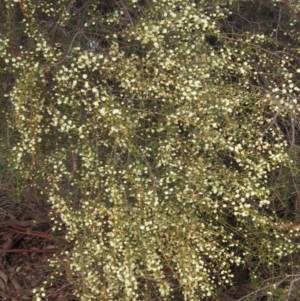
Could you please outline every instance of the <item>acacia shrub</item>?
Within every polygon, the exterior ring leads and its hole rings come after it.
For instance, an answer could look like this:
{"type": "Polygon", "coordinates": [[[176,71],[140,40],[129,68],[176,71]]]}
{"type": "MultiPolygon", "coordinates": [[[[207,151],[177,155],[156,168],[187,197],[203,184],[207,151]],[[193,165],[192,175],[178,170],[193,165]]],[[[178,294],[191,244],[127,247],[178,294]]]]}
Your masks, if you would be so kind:
{"type": "MultiPolygon", "coordinates": [[[[65,267],[76,292],[83,300],[149,300],[160,297],[168,300],[180,295],[186,300],[199,300],[214,295],[218,287],[227,287],[232,284],[232,267],[243,264],[251,267],[255,276],[257,266],[263,265],[270,269],[284,257],[293,253],[296,247],[290,243],[293,234],[282,233],[276,229],[278,218],[272,210],[270,200],[272,193],[269,180],[270,173],[291,163],[287,150],[288,142],[271,117],[277,113],[283,116],[297,116],[299,109],[294,73],[283,67],[281,72],[287,79],[293,98],[281,101],[285,86],[272,89],[251,85],[256,63],[282,67],[285,53],[273,55],[266,47],[272,40],[255,32],[246,32],[232,38],[223,28],[222,23],[238,5],[238,1],[212,3],[204,1],[155,1],[142,7],[135,1],[121,1],[107,11],[98,8],[96,0],[81,6],[77,2],[59,1],[45,3],[27,0],[28,14],[23,16],[24,32],[30,39],[30,43],[22,46],[19,57],[13,58],[7,50],[1,54],[1,60],[17,74],[16,82],[7,97],[15,108],[11,125],[20,135],[12,151],[13,165],[17,172],[34,185],[39,186],[49,199],[58,230],[66,228],[66,239],[75,243],[72,249],[52,260],[52,266],[60,265],[65,267]],[[74,32],[70,32],[80,16],[79,25],[74,32]],[[66,45],[63,39],[56,39],[66,33],[66,45]],[[50,26],[45,28],[45,18],[50,26]]],[[[273,85],[273,69],[264,69],[273,85]]],[[[6,1],[8,12],[19,8],[6,1]]],[[[288,65],[295,71],[299,62],[295,60],[288,65]]],[[[7,48],[7,37],[3,35],[0,42],[7,48]]],[[[38,301],[44,295],[42,290],[36,297],[38,301]]]]}

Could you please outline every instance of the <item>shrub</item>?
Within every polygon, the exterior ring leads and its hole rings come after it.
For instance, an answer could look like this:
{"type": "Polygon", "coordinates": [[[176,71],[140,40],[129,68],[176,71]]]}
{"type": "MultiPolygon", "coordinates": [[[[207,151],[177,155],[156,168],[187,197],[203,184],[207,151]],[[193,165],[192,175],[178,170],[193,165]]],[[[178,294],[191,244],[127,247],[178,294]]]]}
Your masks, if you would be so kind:
{"type": "MultiPolygon", "coordinates": [[[[249,26],[252,30],[244,31],[239,1],[209,1],[171,0],[140,4],[135,1],[102,2],[96,1],[22,1],[21,10],[14,2],[6,0],[7,14],[14,12],[21,21],[24,36],[19,45],[19,53],[15,58],[9,47],[10,32],[1,35],[2,63],[16,75],[15,83],[7,97],[15,109],[10,125],[19,135],[12,152],[14,167],[23,177],[41,188],[49,199],[58,230],[65,227],[67,240],[74,243],[70,251],[53,259],[52,265],[66,265],[77,294],[84,300],[151,300],[159,296],[165,300],[182,296],[187,300],[198,300],[213,295],[218,287],[227,287],[232,284],[232,267],[244,264],[254,270],[262,264],[270,268],[295,250],[290,234],[280,232],[276,226],[279,221],[271,201],[273,191],[269,176],[283,166],[287,167],[293,164],[287,152],[292,140],[286,134],[299,122],[297,40],[290,32],[291,49],[280,48],[281,33],[268,34],[274,27],[259,35],[256,26],[249,26]],[[287,131],[282,130],[284,122],[288,123],[287,131]]],[[[269,1],[275,13],[283,10],[281,2],[269,1]]],[[[293,15],[287,13],[278,26],[285,26],[293,15]]]]}

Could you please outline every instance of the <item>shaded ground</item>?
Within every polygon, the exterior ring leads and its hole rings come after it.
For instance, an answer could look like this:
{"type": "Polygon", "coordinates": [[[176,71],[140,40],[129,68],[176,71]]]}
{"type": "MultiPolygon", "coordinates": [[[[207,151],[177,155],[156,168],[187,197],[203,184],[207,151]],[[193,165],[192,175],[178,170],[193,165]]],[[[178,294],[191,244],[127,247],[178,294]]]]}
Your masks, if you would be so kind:
{"type": "MultiPolygon", "coordinates": [[[[53,237],[51,234],[51,228],[52,224],[48,217],[49,207],[46,202],[39,197],[35,189],[31,188],[24,192],[18,203],[14,198],[13,187],[8,187],[0,186],[0,300],[9,300],[14,301],[29,300],[33,300],[34,296],[33,290],[41,286],[45,280],[53,273],[48,266],[48,261],[54,253],[58,253],[57,245],[62,245],[63,237],[53,237]]],[[[60,300],[64,301],[79,300],[72,293],[72,287],[67,281],[64,273],[59,277],[55,277],[52,283],[47,286],[44,300],[60,300]]]]}

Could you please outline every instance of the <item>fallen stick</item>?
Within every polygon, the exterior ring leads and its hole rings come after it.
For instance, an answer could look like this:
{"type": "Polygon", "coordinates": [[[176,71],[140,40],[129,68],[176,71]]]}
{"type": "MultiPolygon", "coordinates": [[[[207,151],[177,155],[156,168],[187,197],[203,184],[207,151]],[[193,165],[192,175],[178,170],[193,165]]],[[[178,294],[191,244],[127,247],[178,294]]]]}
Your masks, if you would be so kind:
{"type": "Polygon", "coordinates": [[[6,250],[0,249],[0,254],[7,253],[54,253],[58,251],[58,249],[12,249],[6,250]]]}

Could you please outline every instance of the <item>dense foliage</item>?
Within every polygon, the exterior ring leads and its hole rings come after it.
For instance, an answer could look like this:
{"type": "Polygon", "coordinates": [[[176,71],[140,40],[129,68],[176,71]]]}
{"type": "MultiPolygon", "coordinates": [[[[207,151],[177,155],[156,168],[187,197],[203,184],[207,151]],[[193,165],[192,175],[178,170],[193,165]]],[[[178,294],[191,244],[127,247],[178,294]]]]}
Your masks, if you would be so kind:
{"type": "Polygon", "coordinates": [[[72,249],[54,258],[51,264],[65,267],[77,293],[84,300],[154,300],[160,296],[164,300],[202,300],[233,284],[233,267],[246,266],[254,279],[262,265],[270,276],[282,259],[298,251],[292,241],[298,234],[282,232],[279,225],[283,220],[297,221],[283,209],[289,200],[281,198],[295,192],[297,183],[287,192],[280,189],[283,182],[295,180],[299,139],[299,60],[298,11],[296,6],[287,1],[194,1],[190,0],[146,1],[127,0],[111,1],[50,1],[24,0],[20,2],[2,1],[2,17],[0,33],[0,60],[3,96],[0,101],[7,103],[12,149],[11,164],[23,179],[39,188],[49,199],[58,231],[66,229],[66,238],[73,243],[72,249]]]}

